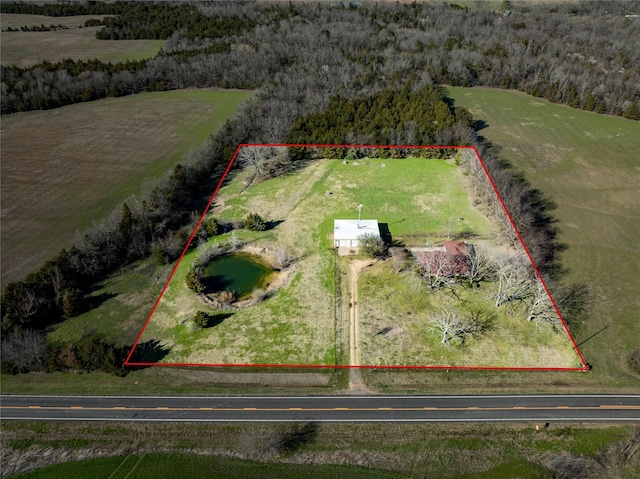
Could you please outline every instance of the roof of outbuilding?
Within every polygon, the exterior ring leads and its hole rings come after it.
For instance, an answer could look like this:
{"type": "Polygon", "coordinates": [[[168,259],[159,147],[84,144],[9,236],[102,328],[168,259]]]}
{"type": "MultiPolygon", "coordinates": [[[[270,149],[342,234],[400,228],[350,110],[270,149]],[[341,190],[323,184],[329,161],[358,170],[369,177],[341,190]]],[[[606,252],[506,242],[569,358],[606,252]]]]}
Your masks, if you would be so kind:
{"type": "Polygon", "coordinates": [[[366,234],[371,234],[377,237],[381,237],[377,220],[344,220],[336,219],[334,222],[334,240],[349,240],[356,239],[366,234]]]}

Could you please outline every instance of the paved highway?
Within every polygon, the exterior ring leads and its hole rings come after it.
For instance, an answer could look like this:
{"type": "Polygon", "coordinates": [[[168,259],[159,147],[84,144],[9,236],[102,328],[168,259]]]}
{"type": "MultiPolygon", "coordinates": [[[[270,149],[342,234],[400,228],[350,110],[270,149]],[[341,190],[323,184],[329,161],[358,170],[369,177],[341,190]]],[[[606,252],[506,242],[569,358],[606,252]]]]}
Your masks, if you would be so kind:
{"type": "Polygon", "coordinates": [[[230,397],[52,396],[0,395],[0,419],[6,420],[119,421],[174,422],[282,422],[305,421],[330,422],[414,422],[567,421],[640,422],[640,395],[556,395],[468,396],[323,396],[301,397],[230,397]]]}

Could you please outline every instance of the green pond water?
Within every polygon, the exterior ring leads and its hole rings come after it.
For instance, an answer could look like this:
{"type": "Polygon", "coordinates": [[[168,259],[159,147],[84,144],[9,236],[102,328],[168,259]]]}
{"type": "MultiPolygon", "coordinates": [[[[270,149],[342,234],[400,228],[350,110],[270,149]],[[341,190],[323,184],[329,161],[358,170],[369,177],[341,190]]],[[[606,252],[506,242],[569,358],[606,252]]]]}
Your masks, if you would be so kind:
{"type": "Polygon", "coordinates": [[[207,265],[203,279],[206,294],[228,290],[235,291],[237,299],[239,299],[249,296],[254,289],[264,289],[274,277],[276,271],[258,257],[250,254],[228,254],[216,258],[207,265]]]}

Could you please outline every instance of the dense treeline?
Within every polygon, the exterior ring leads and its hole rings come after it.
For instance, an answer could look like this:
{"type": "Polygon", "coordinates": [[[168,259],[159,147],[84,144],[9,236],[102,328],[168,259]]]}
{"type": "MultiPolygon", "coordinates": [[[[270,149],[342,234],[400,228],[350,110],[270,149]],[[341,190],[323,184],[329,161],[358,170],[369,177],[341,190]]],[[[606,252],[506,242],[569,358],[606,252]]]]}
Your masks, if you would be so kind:
{"type": "Polygon", "coordinates": [[[119,346],[111,343],[102,338],[86,335],[74,343],[55,343],[51,344],[46,341],[42,331],[27,329],[10,333],[3,336],[0,352],[1,360],[0,366],[1,373],[16,374],[37,371],[53,372],[58,371],[82,371],[86,372],[101,371],[123,377],[129,371],[123,365],[131,346],[119,346]]]}
{"type": "Polygon", "coordinates": [[[39,26],[24,26],[17,28],[7,27],[7,29],[2,31],[12,32],[16,32],[20,31],[25,32],[43,32],[63,30],[68,30],[69,27],[61,24],[57,25],[50,24],[48,27],[43,24],[39,26]]]}
{"type": "Polygon", "coordinates": [[[88,2],[74,2],[46,3],[4,2],[0,3],[0,13],[42,15],[56,17],[87,15],[118,15],[124,12],[128,2],[100,2],[90,1],[88,2]]]}
{"type": "Polygon", "coordinates": [[[167,39],[174,31],[182,31],[187,38],[218,38],[232,36],[255,27],[255,21],[245,16],[218,16],[210,17],[202,15],[194,5],[180,5],[165,3],[132,2],[128,8],[119,17],[108,17],[104,19],[104,28],[97,32],[96,37],[102,40],[157,39],[167,39]]]}
{"type": "MultiPolygon", "coordinates": [[[[394,81],[414,80],[424,83],[511,88],[583,109],[638,118],[640,71],[640,22],[623,16],[633,8],[633,2],[614,2],[581,2],[577,4],[515,4],[511,16],[482,8],[460,8],[450,4],[369,4],[357,5],[295,3],[282,5],[220,3],[192,4],[149,3],[77,4],[77,12],[112,13],[119,15],[99,33],[106,38],[168,38],[164,52],[136,72],[119,71],[117,79],[92,74],[90,70],[70,75],[61,64],[58,76],[37,68],[23,73],[13,70],[11,79],[2,71],[2,113],[7,113],[78,101],[85,89],[110,94],[102,85],[114,81],[122,86],[113,93],[127,94],[154,88],[182,88],[192,86],[255,88],[284,74],[299,84],[307,81],[306,76],[329,83],[326,88],[348,97],[355,90],[381,90],[394,81]],[[166,52],[200,50],[198,54],[168,56],[166,52]],[[32,99],[56,95],[65,100],[46,102],[32,99]],[[231,47],[212,51],[203,49],[219,42],[231,47]]],[[[31,11],[27,4],[1,4],[2,11],[31,11]]],[[[32,10],[37,13],[71,11],[52,5],[42,5],[32,10]]]]}
{"type": "MultiPolygon", "coordinates": [[[[202,15],[195,4],[160,2],[119,2],[110,3],[95,2],[62,4],[58,3],[45,4],[5,3],[0,4],[0,12],[43,15],[55,17],[81,15],[112,15],[97,23],[105,26],[96,35],[97,39],[108,40],[151,39],[167,39],[174,31],[183,31],[188,38],[214,38],[232,36],[255,26],[255,20],[245,15],[229,15],[217,10],[215,15],[202,15]]],[[[93,21],[90,25],[96,25],[93,21]]]]}
{"type": "Polygon", "coordinates": [[[162,91],[169,88],[160,82],[141,83],[136,81],[134,75],[145,66],[147,60],[121,62],[114,64],[102,62],[96,59],[86,61],[66,59],[55,63],[44,62],[30,68],[21,68],[13,66],[0,67],[3,80],[2,89],[12,92],[6,102],[2,102],[2,113],[21,111],[50,109],[70,104],[110,97],[116,97],[148,91],[162,91]]]}
{"type": "Polygon", "coordinates": [[[429,145],[466,144],[462,137],[465,130],[472,126],[472,117],[466,109],[450,107],[436,87],[426,86],[414,92],[407,86],[401,90],[387,89],[375,95],[348,100],[339,96],[332,97],[326,109],[299,119],[292,128],[287,139],[287,143],[345,144],[349,143],[383,145],[429,145]]]}

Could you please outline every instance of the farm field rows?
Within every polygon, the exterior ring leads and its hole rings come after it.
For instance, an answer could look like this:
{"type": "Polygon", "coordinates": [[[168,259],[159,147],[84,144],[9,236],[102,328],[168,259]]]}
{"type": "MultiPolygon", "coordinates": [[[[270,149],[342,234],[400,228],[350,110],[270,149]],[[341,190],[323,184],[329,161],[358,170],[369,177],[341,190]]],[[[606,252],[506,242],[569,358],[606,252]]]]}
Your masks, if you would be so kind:
{"type": "MultiPolygon", "coordinates": [[[[471,242],[495,243],[497,236],[489,221],[473,206],[464,190],[464,176],[451,160],[410,158],[394,160],[368,159],[348,162],[340,160],[316,160],[297,173],[268,180],[246,189],[248,171],[244,171],[220,190],[209,217],[236,222],[254,211],[276,226],[260,233],[237,230],[215,237],[186,253],[142,336],[142,343],[159,342],[168,353],[160,362],[164,364],[306,364],[321,365],[348,364],[343,354],[349,314],[344,305],[352,301],[340,292],[342,304],[336,307],[335,280],[349,269],[348,265],[335,272],[336,259],[331,240],[334,219],[354,218],[357,204],[365,205],[364,218],[375,218],[388,228],[394,240],[413,247],[441,241],[443,233],[471,235],[471,242]],[[216,244],[226,244],[243,241],[252,252],[271,252],[283,247],[295,258],[289,282],[271,297],[242,309],[225,308],[215,309],[187,287],[186,278],[197,258],[216,244]],[[202,310],[213,315],[215,326],[200,328],[194,324],[195,313],[202,310]]],[[[409,270],[400,273],[392,271],[390,258],[362,271],[361,318],[362,364],[371,366],[440,365],[511,367],[582,367],[568,337],[551,329],[550,325],[525,320],[522,311],[505,312],[492,306],[493,282],[482,282],[482,290],[465,288],[460,285],[442,290],[412,289],[414,274],[409,270]],[[452,347],[431,330],[435,315],[444,307],[469,309],[496,322],[496,328],[480,339],[452,347]]],[[[145,361],[134,353],[131,362],[145,361]]]]}
{"type": "Polygon", "coordinates": [[[52,110],[3,116],[1,129],[2,179],[2,284],[22,278],[64,247],[69,247],[76,231],[90,225],[92,221],[101,219],[128,196],[139,193],[144,179],[159,176],[178,162],[189,149],[200,144],[227,119],[251,93],[241,91],[186,90],[169,92],[149,93],[72,105],[52,110]]]}
{"type": "Polygon", "coordinates": [[[637,209],[640,202],[640,166],[638,154],[640,150],[640,122],[576,110],[516,92],[490,89],[449,87],[445,91],[460,106],[468,108],[476,119],[486,124],[478,133],[496,146],[499,157],[510,162],[531,184],[558,206],[550,213],[556,218],[560,242],[566,246],[560,257],[566,272],[565,281],[585,284],[589,291],[587,319],[571,327],[586,359],[593,366],[589,381],[604,386],[625,386],[638,381],[624,366],[626,355],[639,346],[640,329],[638,318],[640,303],[637,292],[640,261],[636,245],[640,232],[637,209]]]}
{"type": "Polygon", "coordinates": [[[61,24],[68,27],[68,29],[44,32],[8,32],[4,31],[0,33],[2,65],[14,65],[24,68],[35,65],[45,60],[49,62],[58,62],[64,59],[81,60],[97,59],[102,61],[115,63],[130,60],[140,60],[155,57],[164,44],[164,40],[137,40],[115,41],[99,40],[95,38],[96,32],[103,27],[82,27],[85,21],[91,18],[102,19],[103,15],[93,16],[49,17],[37,15],[10,14],[3,13],[1,22],[2,30],[24,26],[57,25],[61,24]]]}

